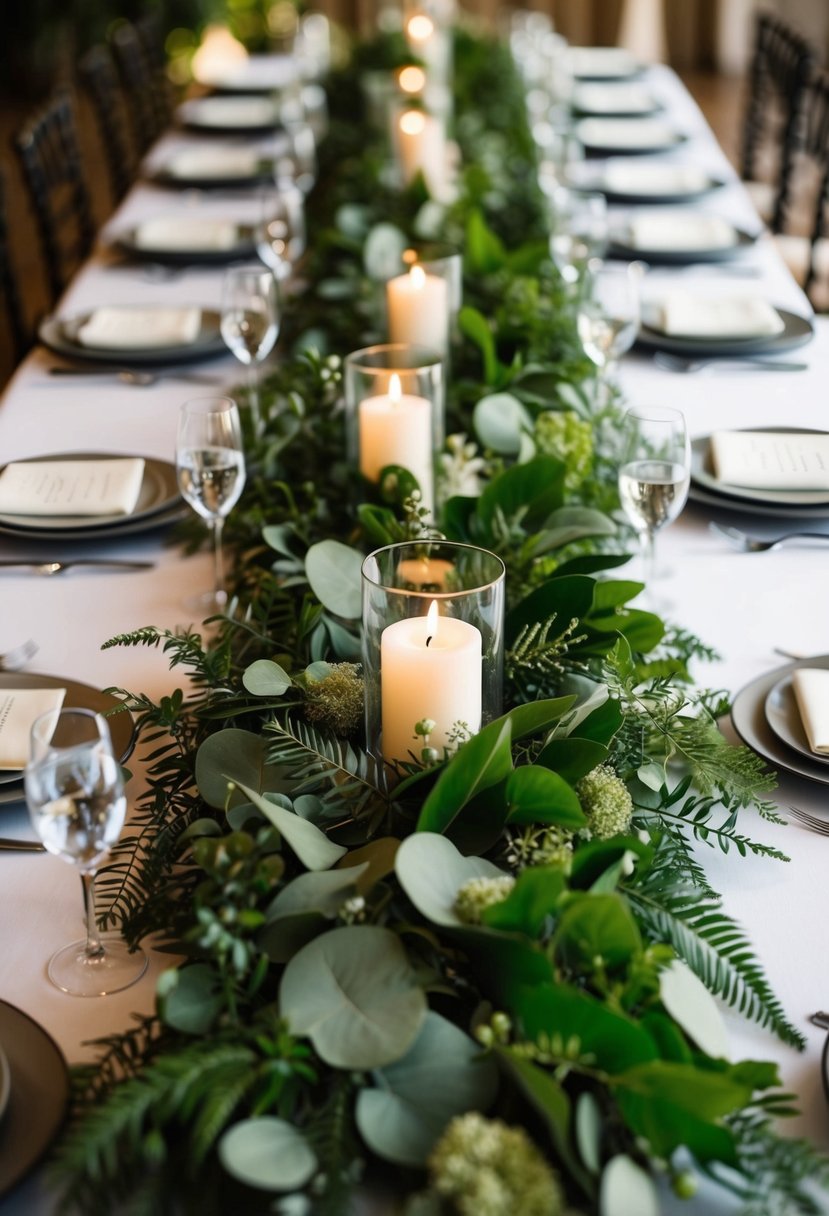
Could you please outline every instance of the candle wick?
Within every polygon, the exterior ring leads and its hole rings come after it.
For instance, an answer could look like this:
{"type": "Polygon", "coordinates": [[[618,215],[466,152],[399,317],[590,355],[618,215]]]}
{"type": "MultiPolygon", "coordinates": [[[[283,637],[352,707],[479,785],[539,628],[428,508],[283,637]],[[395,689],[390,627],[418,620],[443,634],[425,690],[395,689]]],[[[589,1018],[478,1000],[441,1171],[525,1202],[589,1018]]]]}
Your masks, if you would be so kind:
{"type": "Polygon", "coordinates": [[[426,647],[428,648],[432,639],[433,635],[429,635],[426,640],[426,647]]]}

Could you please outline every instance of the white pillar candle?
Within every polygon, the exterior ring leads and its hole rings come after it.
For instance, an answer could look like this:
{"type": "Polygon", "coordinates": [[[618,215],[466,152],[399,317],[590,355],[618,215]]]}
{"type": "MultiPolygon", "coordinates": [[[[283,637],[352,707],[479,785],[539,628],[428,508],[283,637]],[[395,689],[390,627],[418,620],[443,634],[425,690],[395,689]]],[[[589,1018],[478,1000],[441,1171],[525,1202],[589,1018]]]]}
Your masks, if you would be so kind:
{"type": "Polygon", "coordinates": [[[415,13],[407,21],[405,27],[406,39],[410,52],[425,64],[430,77],[445,80],[448,75],[451,53],[450,30],[435,25],[431,17],[424,13],[415,13]]]}
{"type": "Polygon", "coordinates": [[[398,121],[397,142],[404,184],[410,184],[418,172],[422,172],[430,193],[436,197],[441,197],[445,188],[447,172],[447,154],[445,134],[442,122],[422,110],[410,109],[400,114],[398,121]]]}
{"type": "Polygon", "coordinates": [[[407,274],[390,279],[386,285],[389,336],[392,343],[423,346],[443,356],[449,351],[450,308],[449,291],[446,281],[438,276],[428,274],[416,263],[407,274]]]}
{"type": "Polygon", "coordinates": [[[462,723],[472,735],[480,729],[482,712],[482,640],[480,631],[468,622],[438,615],[437,602],[433,602],[428,614],[395,622],[385,628],[381,636],[380,666],[382,722],[382,752],[385,760],[408,760],[410,751],[417,755],[425,741],[414,734],[415,723],[430,718],[435,724],[427,743],[442,753],[455,727],[462,723]]]}
{"type": "Polygon", "coordinates": [[[362,475],[371,482],[378,483],[382,467],[393,464],[403,466],[415,476],[421,488],[423,504],[431,509],[434,501],[432,407],[430,402],[426,397],[401,393],[400,376],[391,374],[388,393],[363,399],[358,406],[359,463],[362,475]]]}

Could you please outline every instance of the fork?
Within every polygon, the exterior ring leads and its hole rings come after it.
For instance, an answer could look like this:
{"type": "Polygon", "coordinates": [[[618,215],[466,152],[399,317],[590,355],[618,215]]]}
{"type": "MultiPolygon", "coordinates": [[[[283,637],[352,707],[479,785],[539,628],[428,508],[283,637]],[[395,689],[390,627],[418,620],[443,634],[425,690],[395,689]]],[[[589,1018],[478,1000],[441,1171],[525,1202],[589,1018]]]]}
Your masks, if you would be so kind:
{"type": "Polygon", "coordinates": [[[800,371],[808,369],[809,364],[785,360],[781,361],[774,361],[759,357],[746,356],[716,357],[694,359],[659,351],[654,356],[655,364],[668,370],[683,373],[695,373],[716,365],[733,366],[744,366],[756,370],[779,371],[800,371]]]}
{"type": "Polygon", "coordinates": [[[0,570],[11,569],[22,569],[31,571],[40,576],[51,577],[75,568],[80,569],[122,571],[138,571],[152,569],[155,564],[150,561],[128,560],[117,558],[83,558],[85,559],[41,561],[34,560],[0,559],[0,570]]]}
{"type": "Polygon", "coordinates": [[[31,639],[27,639],[23,643],[0,656],[0,671],[11,671],[20,670],[32,659],[39,649],[38,645],[31,639]]]}
{"type": "Polygon", "coordinates": [[[829,836],[829,821],[815,817],[795,807],[787,807],[788,815],[798,824],[818,834],[829,836]]]}
{"type": "Polygon", "coordinates": [[[710,530],[723,536],[742,552],[764,552],[772,550],[789,541],[803,539],[829,542],[829,534],[823,533],[801,532],[785,534],[772,539],[763,539],[750,536],[735,528],[710,521],[709,526],[710,530]]]}

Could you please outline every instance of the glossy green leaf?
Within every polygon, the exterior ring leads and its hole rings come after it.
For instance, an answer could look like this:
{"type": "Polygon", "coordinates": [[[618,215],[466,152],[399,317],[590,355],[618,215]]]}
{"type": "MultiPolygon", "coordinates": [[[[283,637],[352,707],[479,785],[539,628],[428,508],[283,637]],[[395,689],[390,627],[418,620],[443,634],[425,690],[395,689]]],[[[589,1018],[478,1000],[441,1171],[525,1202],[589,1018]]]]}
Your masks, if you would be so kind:
{"type": "Polygon", "coordinates": [[[424,802],[417,824],[417,831],[443,832],[475,794],[504,780],[512,770],[511,739],[511,723],[503,718],[491,723],[461,746],[456,754],[443,769],[437,781],[424,802]]]}
{"type": "Polygon", "coordinates": [[[304,1136],[286,1121],[269,1115],[241,1120],[222,1135],[218,1147],[218,1155],[225,1170],[240,1183],[260,1189],[279,1192],[296,1190],[308,1182],[317,1169],[316,1155],[304,1136]]]}
{"type": "Polygon", "coordinates": [[[502,514],[508,520],[520,515],[523,526],[528,529],[539,528],[546,519],[562,502],[565,465],[551,456],[539,456],[524,464],[509,467],[486,485],[479,499],[478,514],[484,524],[489,527],[496,513],[502,514]]]}
{"type": "Polygon", "coordinates": [[[328,611],[346,619],[357,619],[361,616],[362,598],[361,569],[363,556],[355,549],[334,540],[324,540],[310,547],[306,555],[305,564],[306,574],[312,590],[319,600],[328,611]]]}
{"type": "Polygon", "coordinates": [[[380,222],[372,227],[367,236],[363,248],[363,263],[366,274],[370,279],[384,283],[392,277],[400,273],[403,266],[402,255],[407,246],[407,239],[404,233],[394,225],[387,222],[380,222]]]}
{"type": "Polygon", "coordinates": [[[522,932],[532,938],[537,937],[546,921],[557,912],[559,900],[566,886],[564,874],[560,867],[533,866],[525,869],[518,877],[514,887],[506,899],[485,910],[482,916],[483,923],[489,927],[501,930],[522,932]]]}
{"type": "Polygon", "coordinates": [[[565,506],[553,511],[544,522],[543,527],[532,544],[532,552],[536,555],[546,554],[582,538],[614,535],[617,529],[614,523],[603,513],[594,509],[580,506],[565,506]]]}
{"type": "Polygon", "coordinates": [[[408,837],[401,843],[396,855],[395,870],[403,890],[421,914],[433,923],[441,925],[462,925],[455,911],[455,903],[458,891],[470,879],[481,877],[504,877],[504,872],[483,858],[463,856],[452,842],[441,834],[420,832],[408,837]]]}
{"type": "Polygon", "coordinates": [[[242,677],[242,682],[247,691],[256,696],[281,696],[292,684],[291,678],[278,663],[266,659],[256,661],[245,670],[242,677]]]}
{"type": "Polygon", "coordinates": [[[506,785],[506,796],[509,809],[508,822],[521,825],[541,823],[554,824],[571,829],[577,829],[585,825],[586,819],[575,791],[558,773],[537,765],[522,765],[509,775],[506,785]]]}
{"type": "Polygon", "coordinates": [[[567,578],[551,579],[538,587],[516,605],[507,615],[505,625],[505,635],[508,643],[513,643],[522,628],[555,617],[558,628],[564,630],[572,619],[582,620],[588,613],[592,604],[594,580],[586,576],[573,575],[567,578]]]}
{"type": "Polygon", "coordinates": [[[277,829],[302,863],[310,870],[325,870],[335,864],[347,851],[344,847],[334,843],[315,825],[282,806],[278,806],[246,786],[240,784],[240,789],[277,829]]]}
{"type": "Polygon", "coordinates": [[[560,697],[527,702],[514,707],[503,716],[510,721],[513,742],[538,734],[550,729],[553,725],[569,712],[575,701],[575,696],[560,697]]]}
{"type": "Polygon", "coordinates": [[[169,1027],[187,1034],[200,1035],[209,1031],[224,1004],[217,973],[208,964],[196,963],[163,972],[158,981],[157,988],[162,1019],[169,1027]]]}
{"type": "Polygon", "coordinates": [[[555,1149],[556,1155],[567,1167],[568,1172],[582,1187],[588,1195],[592,1190],[592,1181],[581,1167],[571,1147],[571,1111],[570,1100],[564,1089],[552,1075],[532,1062],[507,1050],[499,1050],[498,1055],[509,1073],[516,1081],[521,1091],[542,1119],[555,1149]]]}
{"type": "Polygon", "coordinates": [[[572,736],[549,740],[537,757],[535,763],[556,772],[567,782],[572,785],[605,760],[610,752],[608,748],[591,740],[572,736]]]}
{"type": "Polygon", "coordinates": [[[482,313],[471,307],[465,306],[459,311],[458,324],[461,332],[480,348],[483,359],[483,377],[486,384],[495,385],[499,378],[500,366],[497,358],[494,337],[488,321],[482,313]]]}
{"type": "Polygon", "coordinates": [[[608,697],[602,704],[591,710],[589,714],[582,719],[578,727],[578,737],[589,739],[604,745],[608,745],[620,728],[625,719],[618,700],[608,697]]]}
{"type": "Polygon", "coordinates": [[[612,1074],[622,1073],[634,1066],[658,1058],[656,1046],[648,1033],[632,1019],[612,1010],[590,995],[573,987],[549,983],[526,987],[516,993],[516,1011],[520,1019],[525,1037],[536,1040],[540,1034],[561,1042],[562,1047],[568,1043],[577,1045],[580,1053],[593,1056],[593,1065],[612,1074]]]}
{"type": "Polygon", "coordinates": [[[607,841],[594,840],[581,844],[574,854],[571,866],[570,881],[571,886],[585,889],[593,887],[603,874],[630,853],[641,859],[649,860],[653,853],[652,847],[635,836],[613,837],[607,841]]]}
{"type": "Polygon", "coordinates": [[[606,967],[614,968],[626,963],[643,948],[640,931],[626,901],[614,894],[595,895],[587,893],[576,895],[563,911],[559,920],[554,942],[555,953],[565,967],[578,971],[592,971],[595,958],[601,958],[606,967]]]}
{"type": "Polygon", "coordinates": [[[465,253],[468,268],[475,274],[484,275],[492,273],[502,268],[506,260],[506,251],[500,239],[488,226],[481,212],[476,209],[471,212],[467,223],[465,253]]]}

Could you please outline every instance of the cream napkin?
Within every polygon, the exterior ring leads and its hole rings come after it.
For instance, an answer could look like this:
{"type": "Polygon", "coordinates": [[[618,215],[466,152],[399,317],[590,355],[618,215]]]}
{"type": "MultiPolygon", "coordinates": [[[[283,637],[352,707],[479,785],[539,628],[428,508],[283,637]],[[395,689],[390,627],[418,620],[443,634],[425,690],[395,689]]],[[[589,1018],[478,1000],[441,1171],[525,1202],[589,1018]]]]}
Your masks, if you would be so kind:
{"type": "Polygon", "coordinates": [[[615,193],[644,195],[657,197],[702,192],[709,184],[710,178],[704,170],[695,165],[657,164],[641,162],[635,163],[611,160],[607,163],[602,181],[605,187],[615,193]]]}
{"type": "Polygon", "coordinates": [[[7,465],[0,476],[0,513],[33,516],[83,516],[131,514],[135,508],[141,490],[145,461],[141,458],[115,458],[99,460],[67,460],[14,462],[7,465]]]}
{"type": "Polygon", "coordinates": [[[774,336],[785,329],[783,320],[774,308],[763,299],[746,295],[737,296],[709,297],[694,295],[686,291],[677,290],[667,294],[646,309],[646,323],[666,335],[680,337],[718,339],[732,339],[767,336],[774,336]]]}
{"type": "Polygon", "coordinates": [[[568,66],[575,77],[582,77],[610,79],[632,75],[639,70],[639,65],[630,52],[622,48],[610,47],[570,47],[568,53],[568,66]]]}
{"type": "Polygon", "coordinates": [[[782,432],[720,431],[711,435],[709,450],[714,473],[718,480],[734,486],[779,490],[829,490],[829,434],[817,434],[782,432]]]}
{"type": "Polygon", "coordinates": [[[148,250],[171,251],[220,251],[233,249],[237,242],[237,225],[227,221],[172,215],[158,216],[143,222],[135,230],[134,243],[137,248],[148,250]]]}
{"type": "Polygon", "coordinates": [[[261,158],[253,149],[244,148],[204,147],[184,149],[174,155],[165,166],[166,172],[179,179],[200,178],[250,178],[257,174],[261,158]]]}
{"type": "Polygon", "coordinates": [[[631,248],[658,251],[689,251],[726,249],[736,244],[737,235],[732,225],[720,216],[706,215],[687,210],[667,212],[640,212],[631,219],[628,230],[631,248]]]}
{"type": "Polygon", "coordinates": [[[30,730],[35,719],[44,713],[60,709],[67,691],[63,688],[35,688],[31,689],[0,689],[0,771],[22,770],[28,762],[30,754],[30,730]]]}
{"type": "Polygon", "coordinates": [[[82,345],[99,348],[120,350],[184,346],[192,344],[199,335],[201,323],[201,309],[195,308],[111,307],[95,309],[78,331],[77,338],[82,345]]]}
{"type": "Polygon", "coordinates": [[[259,97],[216,97],[199,99],[190,103],[183,110],[186,120],[197,125],[241,128],[274,125],[279,121],[279,108],[271,99],[259,97]]]}
{"type": "Polygon", "coordinates": [[[792,682],[796,700],[809,745],[813,752],[823,755],[829,755],[829,670],[806,668],[797,668],[793,673],[792,682]]]}
{"type": "Polygon", "coordinates": [[[573,103],[575,109],[585,113],[600,115],[649,113],[654,107],[653,95],[641,84],[633,83],[600,84],[592,83],[581,83],[574,88],[573,103]]]}
{"type": "Polygon", "coordinates": [[[673,125],[660,119],[636,118],[595,117],[581,119],[576,126],[577,137],[587,147],[595,147],[619,149],[630,148],[662,148],[678,142],[680,135],[673,125]]]}

